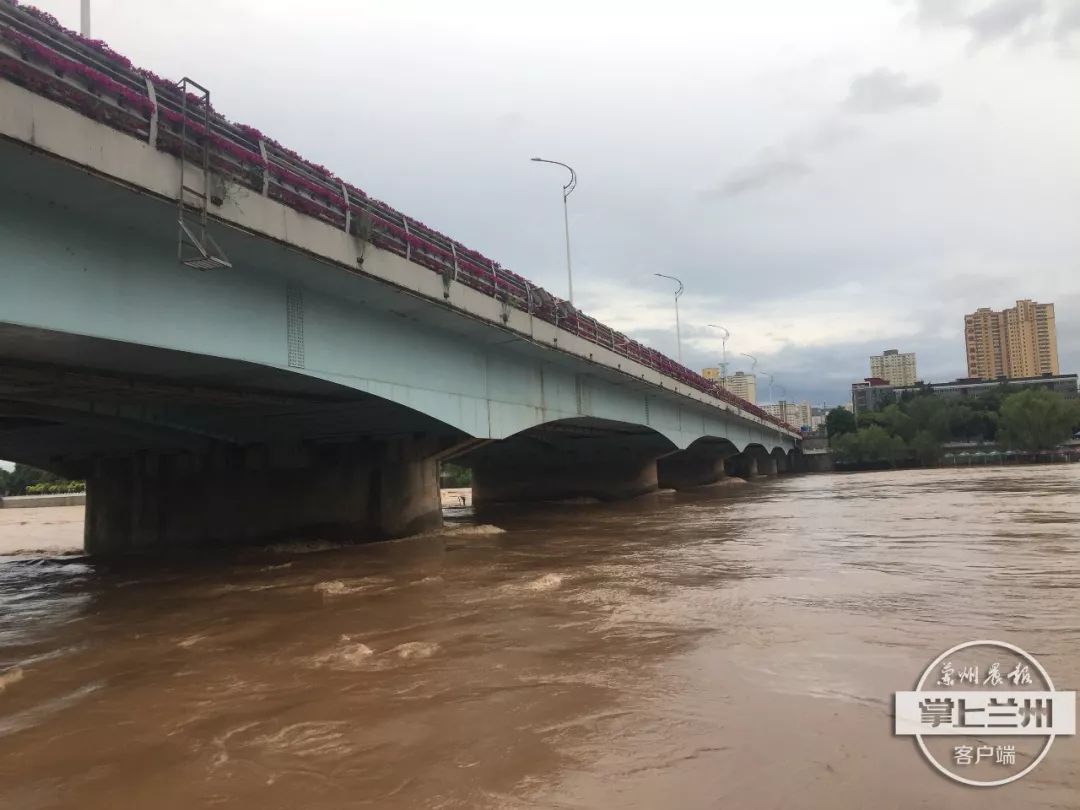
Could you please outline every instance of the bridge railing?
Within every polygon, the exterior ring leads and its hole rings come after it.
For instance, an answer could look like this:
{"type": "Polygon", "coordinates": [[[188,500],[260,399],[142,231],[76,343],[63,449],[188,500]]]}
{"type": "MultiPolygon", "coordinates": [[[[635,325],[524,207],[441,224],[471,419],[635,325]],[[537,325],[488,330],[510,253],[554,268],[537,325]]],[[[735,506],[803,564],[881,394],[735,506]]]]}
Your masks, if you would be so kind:
{"type": "Polygon", "coordinates": [[[100,41],[84,38],[60,25],[51,15],[12,0],[0,0],[0,76],[151,144],[158,149],[196,161],[208,145],[211,169],[226,182],[211,195],[227,196],[230,184],[255,191],[442,275],[448,292],[452,283],[460,283],[642,365],[784,429],[796,432],[794,428],[664,355],[603,324],[507,268],[367,194],[249,126],[234,123],[211,109],[209,132],[202,127],[202,100],[188,94],[185,105],[179,86],[138,67],[100,41]]]}

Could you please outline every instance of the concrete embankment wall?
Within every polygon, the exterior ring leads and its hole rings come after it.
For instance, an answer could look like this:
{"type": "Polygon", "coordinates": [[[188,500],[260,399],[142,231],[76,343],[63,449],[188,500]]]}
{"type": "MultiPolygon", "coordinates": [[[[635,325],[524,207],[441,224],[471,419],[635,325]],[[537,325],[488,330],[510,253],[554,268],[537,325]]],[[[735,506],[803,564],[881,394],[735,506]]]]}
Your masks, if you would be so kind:
{"type": "Polygon", "coordinates": [[[69,506],[84,505],[86,501],[86,493],[69,493],[65,494],[56,494],[21,496],[12,496],[0,497],[0,508],[36,507],[59,506],[69,506]]]}

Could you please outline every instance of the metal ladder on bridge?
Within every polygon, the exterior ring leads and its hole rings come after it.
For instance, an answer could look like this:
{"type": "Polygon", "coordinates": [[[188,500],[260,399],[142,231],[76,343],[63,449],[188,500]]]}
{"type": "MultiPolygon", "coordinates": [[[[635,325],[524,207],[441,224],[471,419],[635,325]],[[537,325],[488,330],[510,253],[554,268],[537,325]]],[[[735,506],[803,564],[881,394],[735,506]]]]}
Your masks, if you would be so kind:
{"type": "Polygon", "coordinates": [[[208,212],[212,179],[209,160],[211,133],[211,110],[209,90],[185,76],[178,84],[181,95],[181,126],[180,185],[177,202],[178,218],[178,259],[182,264],[200,271],[229,268],[231,264],[208,230],[208,212]],[[201,190],[188,185],[187,146],[189,142],[188,121],[189,110],[195,121],[199,119],[203,129],[201,140],[201,161],[202,183],[201,190]]]}

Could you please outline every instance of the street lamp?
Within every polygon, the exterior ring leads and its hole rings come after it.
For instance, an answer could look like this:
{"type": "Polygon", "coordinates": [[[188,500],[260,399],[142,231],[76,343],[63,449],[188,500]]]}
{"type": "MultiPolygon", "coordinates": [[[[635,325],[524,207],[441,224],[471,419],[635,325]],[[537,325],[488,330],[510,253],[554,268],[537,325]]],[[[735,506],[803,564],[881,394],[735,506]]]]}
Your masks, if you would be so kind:
{"type": "Polygon", "coordinates": [[[90,0],[81,0],[80,17],[80,34],[84,37],[89,38],[91,34],[90,21],[90,0]]]}
{"type": "Polygon", "coordinates": [[[677,348],[677,358],[680,364],[682,364],[681,342],[681,336],[679,316],[678,300],[684,291],[684,285],[678,278],[660,273],[654,273],[655,276],[665,278],[674,281],[678,286],[674,296],[675,304],[675,317],[677,348]]]}
{"type": "Polygon", "coordinates": [[[757,364],[757,358],[752,355],[745,353],[740,353],[741,355],[749,358],[753,361],[751,369],[751,374],[754,374],[754,370],[757,364]]]}
{"type": "Polygon", "coordinates": [[[569,231],[567,197],[576,189],[577,179],[576,172],[568,164],[533,156],[532,162],[546,163],[563,167],[570,172],[570,179],[563,187],[564,219],[566,250],[566,259],[568,278],[568,301],[573,306],[573,294],[571,260],[570,235],[569,231]]]}
{"type": "Polygon", "coordinates": [[[726,349],[726,342],[730,335],[729,330],[724,326],[713,324],[708,324],[712,328],[722,331],[722,350],[721,373],[721,377],[727,377],[726,349]]]}
{"type": "Polygon", "coordinates": [[[774,376],[763,369],[763,373],[768,377],[769,381],[769,385],[768,389],[769,393],[768,398],[770,404],[774,404],[773,395],[773,388],[774,376]]]}

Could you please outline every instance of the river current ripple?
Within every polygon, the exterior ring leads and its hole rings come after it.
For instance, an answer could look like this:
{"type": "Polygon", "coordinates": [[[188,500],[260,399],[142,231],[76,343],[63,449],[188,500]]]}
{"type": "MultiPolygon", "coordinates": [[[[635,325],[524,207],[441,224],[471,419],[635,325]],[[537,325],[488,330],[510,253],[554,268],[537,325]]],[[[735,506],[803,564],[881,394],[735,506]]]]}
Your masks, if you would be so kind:
{"type": "Polygon", "coordinates": [[[313,543],[167,560],[96,563],[82,558],[0,557],[0,807],[5,808],[627,808],[1074,808],[1080,805],[1080,743],[1062,737],[1032,774],[1001,789],[979,790],[950,783],[923,761],[911,739],[891,735],[891,693],[911,688],[923,668],[947,647],[979,637],[1010,641],[1037,655],[1060,689],[1080,687],[1080,466],[1045,466],[798,476],[607,505],[562,505],[524,512],[458,513],[447,534],[348,549],[313,543]]]}

